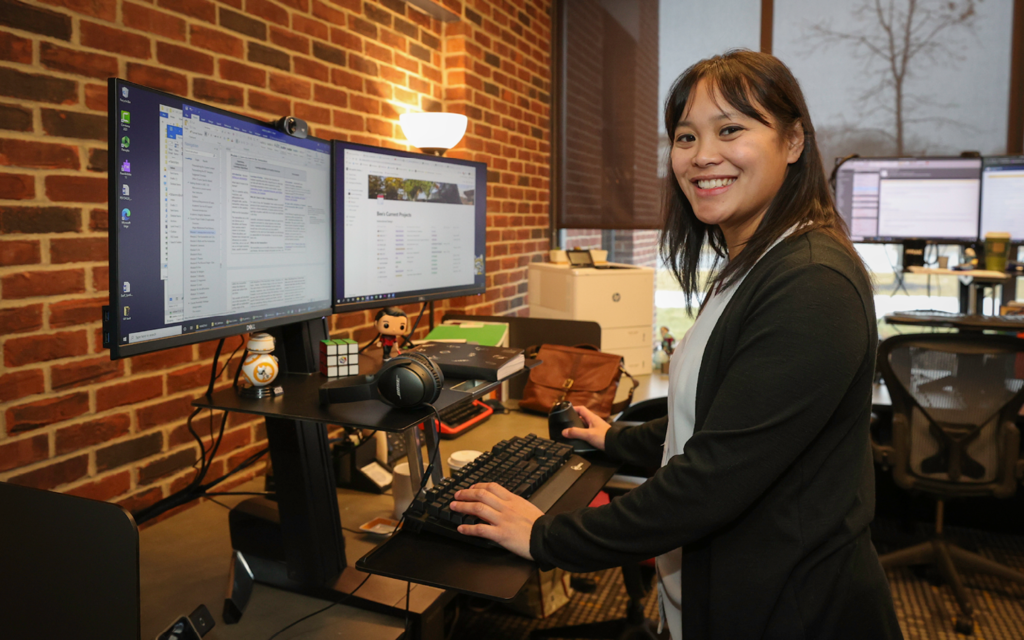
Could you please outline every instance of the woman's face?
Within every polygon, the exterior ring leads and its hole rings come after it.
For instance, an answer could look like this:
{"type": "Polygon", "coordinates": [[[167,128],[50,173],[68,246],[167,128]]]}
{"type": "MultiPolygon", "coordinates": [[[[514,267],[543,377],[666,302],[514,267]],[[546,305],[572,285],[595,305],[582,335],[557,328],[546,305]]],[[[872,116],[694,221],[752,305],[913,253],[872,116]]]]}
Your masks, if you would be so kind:
{"type": "Polygon", "coordinates": [[[720,226],[733,258],[756,229],[773,198],[782,185],[788,165],[799,159],[803,146],[803,127],[796,126],[792,135],[785,139],[775,129],[743,114],[726,103],[718,92],[710,93],[706,82],[702,79],[692,91],[689,105],[676,126],[671,156],[673,172],[698,219],[707,224],[720,226]]]}

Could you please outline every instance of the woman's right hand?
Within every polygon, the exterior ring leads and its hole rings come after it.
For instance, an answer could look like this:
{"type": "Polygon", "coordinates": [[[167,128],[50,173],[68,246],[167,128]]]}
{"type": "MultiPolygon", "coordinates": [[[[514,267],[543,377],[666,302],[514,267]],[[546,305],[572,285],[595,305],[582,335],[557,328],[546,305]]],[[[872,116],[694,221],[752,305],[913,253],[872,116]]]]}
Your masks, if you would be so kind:
{"type": "Polygon", "coordinates": [[[595,414],[585,406],[575,404],[574,408],[577,412],[582,420],[588,426],[585,429],[576,427],[571,427],[563,430],[562,435],[567,438],[581,440],[589,444],[599,450],[604,451],[606,434],[610,428],[610,424],[595,414]]]}

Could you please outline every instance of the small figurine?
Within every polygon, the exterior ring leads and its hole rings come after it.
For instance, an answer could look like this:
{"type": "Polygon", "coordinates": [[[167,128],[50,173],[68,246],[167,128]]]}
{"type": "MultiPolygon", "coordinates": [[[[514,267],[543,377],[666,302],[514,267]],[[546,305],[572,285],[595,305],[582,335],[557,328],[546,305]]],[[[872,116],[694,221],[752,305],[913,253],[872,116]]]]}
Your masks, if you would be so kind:
{"type": "Polygon", "coordinates": [[[383,351],[382,360],[387,362],[391,357],[391,349],[395,349],[397,356],[401,353],[397,345],[397,340],[406,334],[408,327],[408,315],[399,308],[387,307],[376,313],[374,326],[380,335],[378,341],[383,351]]]}
{"type": "Polygon", "coordinates": [[[320,341],[320,373],[332,378],[358,375],[359,370],[358,359],[358,345],[353,339],[330,339],[320,341]]]}
{"type": "Polygon", "coordinates": [[[246,381],[254,387],[264,387],[271,384],[277,377],[279,370],[278,359],[271,354],[275,347],[275,340],[269,333],[256,333],[249,338],[246,347],[249,353],[242,366],[242,373],[246,381]]]}
{"type": "Polygon", "coordinates": [[[660,328],[661,338],[661,346],[666,355],[670,356],[673,354],[675,346],[675,339],[667,326],[663,326],[660,328]]]}

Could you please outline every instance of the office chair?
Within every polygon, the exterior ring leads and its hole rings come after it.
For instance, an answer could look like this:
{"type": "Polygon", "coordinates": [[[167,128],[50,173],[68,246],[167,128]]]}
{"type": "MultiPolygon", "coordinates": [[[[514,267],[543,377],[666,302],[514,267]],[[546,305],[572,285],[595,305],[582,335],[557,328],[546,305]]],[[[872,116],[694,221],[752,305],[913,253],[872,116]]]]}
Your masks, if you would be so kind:
{"type": "MultiPolygon", "coordinates": [[[[643,600],[649,591],[653,574],[653,558],[640,563],[620,566],[628,599],[625,618],[533,631],[530,639],[549,638],[581,638],[655,640],[659,637],[656,632],[657,625],[645,617],[643,600]]],[[[645,400],[627,407],[614,422],[642,423],[666,416],[668,409],[666,396],[645,400]]],[[[607,484],[604,491],[590,505],[599,506],[607,503],[611,496],[622,495],[644,481],[648,475],[646,470],[620,470],[607,484]]]]}
{"type": "Polygon", "coordinates": [[[879,557],[885,569],[916,564],[935,564],[943,578],[952,588],[963,615],[955,621],[956,632],[970,634],[973,630],[973,607],[957,568],[990,574],[1024,584],[1024,574],[948,542],[943,535],[944,501],[977,496],[1012,497],[1024,472],[1024,460],[1020,460],[1020,435],[1014,421],[1024,402],[1024,341],[1015,337],[974,333],[910,334],[889,338],[879,347],[878,364],[893,403],[892,444],[882,444],[871,438],[875,461],[892,472],[897,486],[933,497],[937,500],[935,534],[929,541],[879,557]]]}

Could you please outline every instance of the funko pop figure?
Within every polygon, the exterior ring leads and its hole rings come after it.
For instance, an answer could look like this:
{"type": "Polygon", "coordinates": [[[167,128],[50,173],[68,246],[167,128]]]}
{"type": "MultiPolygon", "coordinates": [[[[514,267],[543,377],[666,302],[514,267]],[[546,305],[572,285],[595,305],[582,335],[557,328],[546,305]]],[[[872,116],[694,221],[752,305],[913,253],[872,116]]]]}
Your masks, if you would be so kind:
{"type": "Polygon", "coordinates": [[[395,349],[397,356],[401,353],[397,345],[398,339],[406,335],[409,326],[408,315],[400,309],[393,307],[387,307],[376,313],[374,325],[380,336],[378,341],[382,349],[383,354],[382,359],[386,361],[391,358],[391,349],[395,349]]]}

